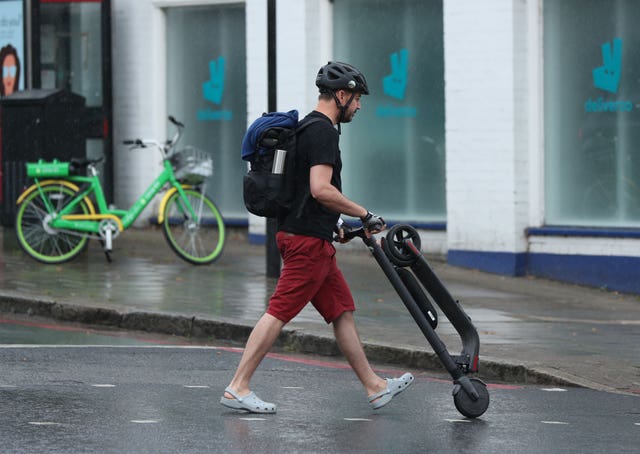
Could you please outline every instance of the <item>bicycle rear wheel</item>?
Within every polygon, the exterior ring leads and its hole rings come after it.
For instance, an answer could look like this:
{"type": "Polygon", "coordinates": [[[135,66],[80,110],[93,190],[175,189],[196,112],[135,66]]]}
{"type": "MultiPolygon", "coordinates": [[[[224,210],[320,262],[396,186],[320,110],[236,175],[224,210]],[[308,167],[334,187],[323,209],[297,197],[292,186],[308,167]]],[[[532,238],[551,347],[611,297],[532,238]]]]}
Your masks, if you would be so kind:
{"type": "Polygon", "coordinates": [[[225,228],[223,218],[214,203],[208,197],[193,189],[184,189],[185,194],[197,217],[197,220],[192,219],[189,211],[179,193],[175,192],[168,200],[163,213],[164,217],[162,225],[165,236],[169,245],[181,258],[190,263],[198,265],[212,263],[220,256],[225,242],[225,228]]]}
{"type": "MultiPolygon", "coordinates": [[[[49,264],[61,263],[73,259],[86,248],[89,237],[81,232],[70,232],[53,229],[49,225],[52,216],[48,211],[40,191],[33,191],[22,201],[18,207],[16,218],[16,233],[19,244],[25,253],[38,261],[49,264]]],[[[57,212],[71,200],[76,193],[73,189],[59,183],[52,182],[41,186],[42,193],[57,212]]],[[[89,207],[85,201],[81,200],[71,214],[89,214],[89,207]]]]}

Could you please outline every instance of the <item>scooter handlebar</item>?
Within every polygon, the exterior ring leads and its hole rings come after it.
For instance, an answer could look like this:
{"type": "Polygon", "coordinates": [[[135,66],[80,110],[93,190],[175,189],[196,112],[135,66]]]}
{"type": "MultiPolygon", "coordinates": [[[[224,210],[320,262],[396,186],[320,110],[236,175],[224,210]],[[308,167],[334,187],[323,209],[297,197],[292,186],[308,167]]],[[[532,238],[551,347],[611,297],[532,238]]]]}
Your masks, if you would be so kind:
{"type": "Polygon", "coordinates": [[[338,242],[342,240],[351,240],[357,237],[361,238],[365,245],[371,247],[375,245],[379,247],[376,242],[376,238],[372,235],[368,236],[367,235],[363,226],[344,232],[343,238],[341,238],[336,234],[333,240],[338,242]]]}
{"type": "MultiPolygon", "coordinates": [[[[344,235],[342,239],[349,240],[358,237],[362,238],[366,238],[364,227],[361,227],[363,226],[350,230],[344,232],[344,235]]],[[[334,238],[337,242],[341,239],[338,234],[334,238]]]]}

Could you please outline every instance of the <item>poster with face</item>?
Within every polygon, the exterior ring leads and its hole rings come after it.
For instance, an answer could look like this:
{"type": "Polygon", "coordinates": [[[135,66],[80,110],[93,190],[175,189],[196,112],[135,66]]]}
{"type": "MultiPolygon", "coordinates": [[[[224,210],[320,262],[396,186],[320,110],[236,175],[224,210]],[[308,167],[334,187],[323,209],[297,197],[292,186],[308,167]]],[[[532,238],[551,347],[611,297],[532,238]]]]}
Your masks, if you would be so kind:
{"type": "Polygon", "coordinates": [[[2,82],[0,85],[0,96],[8,96],[16,91],[24,89],[24,80],[22,63],[24,56],[24,31],[23,0],[0,0],[0,65],[2,72],[2,82]]]}

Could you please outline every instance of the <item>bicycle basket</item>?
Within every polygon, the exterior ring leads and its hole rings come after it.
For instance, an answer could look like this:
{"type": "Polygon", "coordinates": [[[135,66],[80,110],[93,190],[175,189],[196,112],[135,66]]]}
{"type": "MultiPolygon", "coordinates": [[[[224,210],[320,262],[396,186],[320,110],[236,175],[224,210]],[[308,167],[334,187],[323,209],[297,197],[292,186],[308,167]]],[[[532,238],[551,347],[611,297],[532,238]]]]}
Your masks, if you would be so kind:
{"type": "Polygon", "coordinates": [[[169,158],[173,168],[176,177],[179,181],[194,184],[200,183],[207,177],[213,175],[213,162],[211,156],[205,151],[192,147],[187,147],[174,153],[169,158]]]}

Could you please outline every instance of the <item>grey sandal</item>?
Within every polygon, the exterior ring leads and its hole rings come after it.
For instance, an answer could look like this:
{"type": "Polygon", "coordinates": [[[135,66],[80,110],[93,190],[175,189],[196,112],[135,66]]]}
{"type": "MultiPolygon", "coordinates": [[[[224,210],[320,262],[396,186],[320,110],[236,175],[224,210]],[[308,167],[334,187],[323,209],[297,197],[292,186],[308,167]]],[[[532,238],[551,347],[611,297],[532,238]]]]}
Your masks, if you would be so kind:
{"type": "Polygon", "coordinates": [[[226,407],[239,410],[243,410],[254,413],[276,413],[276,406],[275,404],[262,401],[254,392],[250,392],[248,395],[241,397],[236,394],[229,386],[224,390],[235,398],[231,399],[227,398],[223,395],[220,401],[221,404],[226,407]]]}
{"type": "Polygon", "coordinates": [[[406,373],[399,378],[393,379],[386,378],[387,386],[385,390],[368,397],[370,404],[374,410],[376,410],[382,407],[391,401],[393,397],[394,397],[406,389],[413,383],[414,379],[413,375],[410,373],[406,373]]]}

